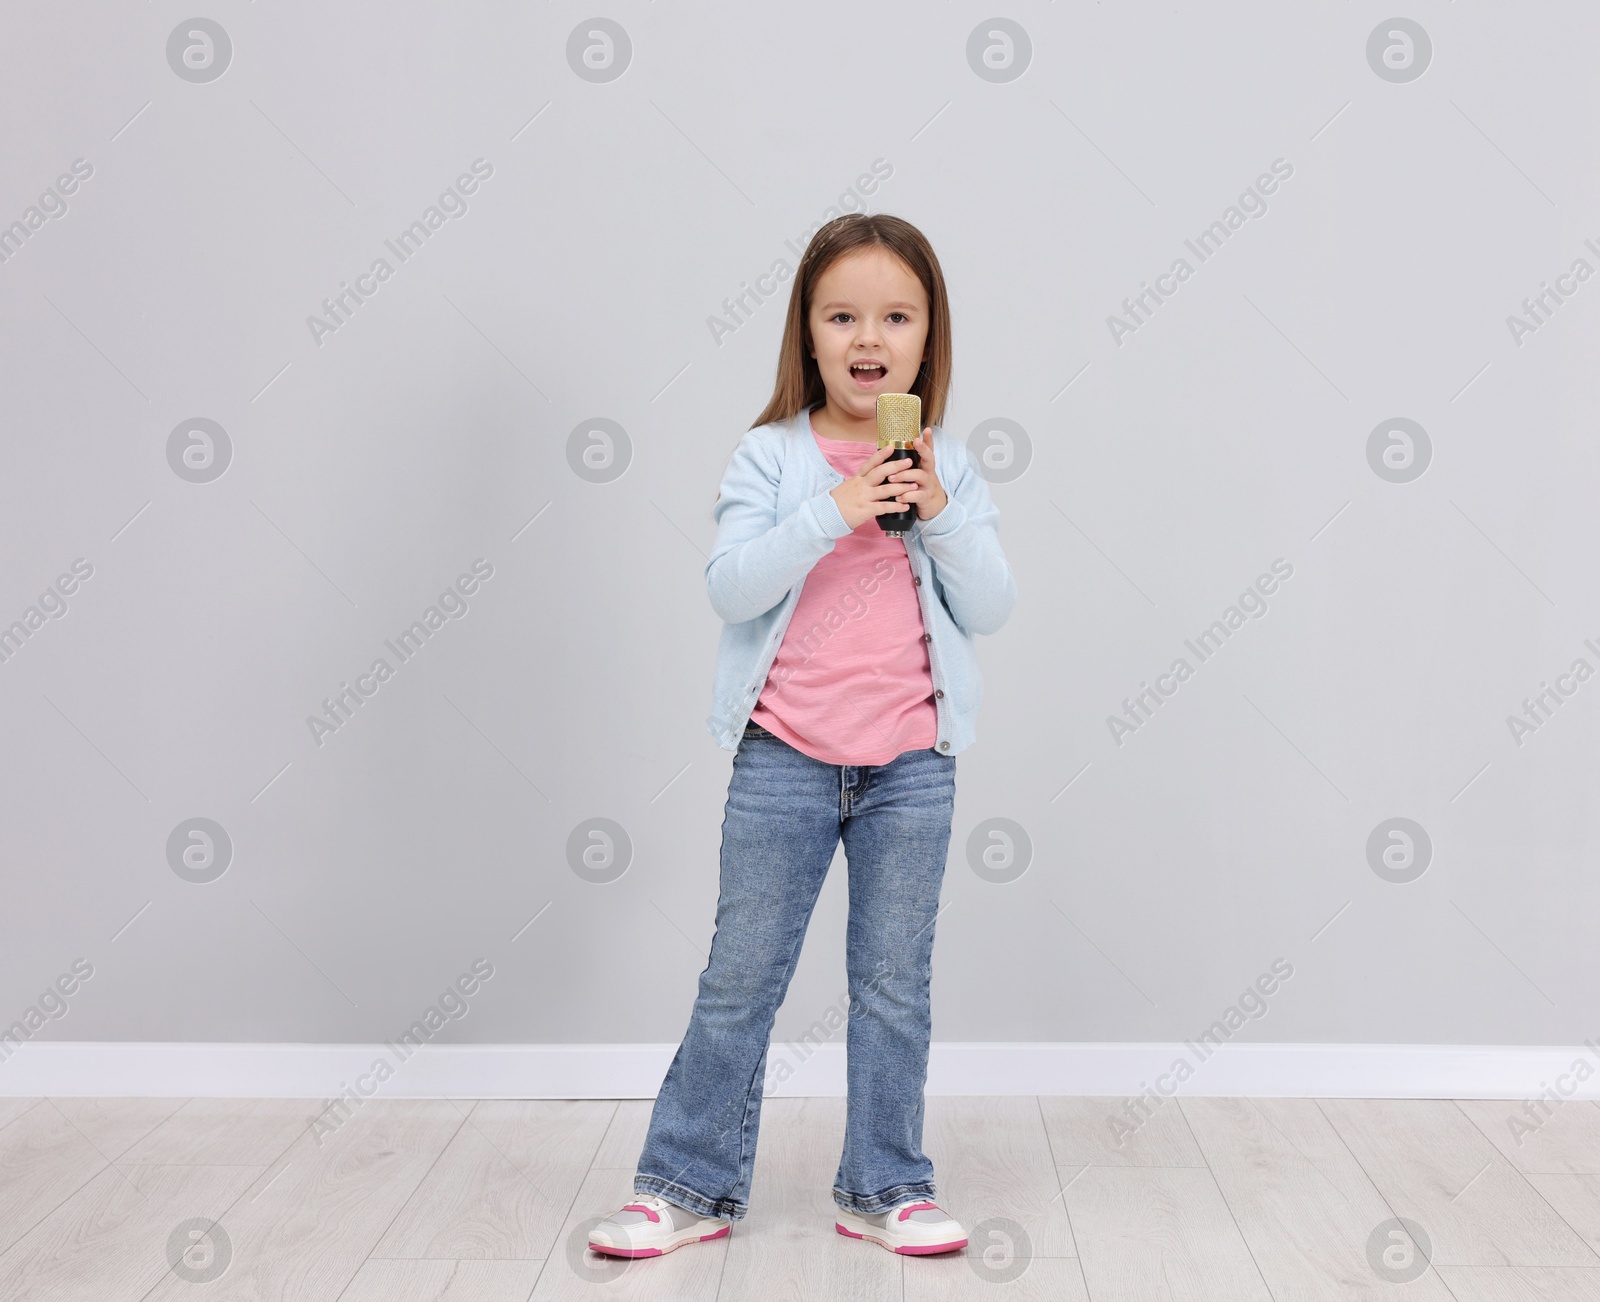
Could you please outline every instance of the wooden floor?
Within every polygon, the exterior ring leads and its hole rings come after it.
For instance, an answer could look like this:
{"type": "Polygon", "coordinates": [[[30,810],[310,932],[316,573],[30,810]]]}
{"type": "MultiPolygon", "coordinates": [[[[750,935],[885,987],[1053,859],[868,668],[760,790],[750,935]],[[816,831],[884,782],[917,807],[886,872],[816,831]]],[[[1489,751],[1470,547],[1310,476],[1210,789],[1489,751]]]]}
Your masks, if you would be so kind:
{"type": "Polygon", "coordinates": [[[830,1191],[844,1133],[843,1099],[766,1099],[749,1214],[727,1238],[636,1263],[598,1257],[583,1246],[589,1225],[627,1201],[651,1108],[649,1101],[366,1101],[333,1133],[313,1137],[314,1100],[0,1099],[0,1298],[108,1302],[138,1299],[289,1299],[295,1302],[489,1302],[583,1298],[948,1302],[952,1299],[1153,1302],[1331,1299],[1454,1299],[1458,1302],[1596,1302],[1600,1297],[1600,1103],[1565,1102],[1518,1146],[1508,1123],[1523,1110],[1516,1102],[1193,1099],[1164,1103],[1118,1148],[1108,1120],[1124,1113],[1116,1098],[928,1097],[924,1146],[934,1163],[940,1203],[969,1229],[968,1253],[906,1258],[834,1232],[830,1191]],[[1416,1224],[1431,1245],[1421,1258],[1383,1231],[1397,1217],[1416,1224]],[[172,1236],[196,1217],[227,1235],[189,1242],[172,1236]],[[1410,1267],[1411,1282],[1390,1282],[1378,1272],[1410,1267]]]}

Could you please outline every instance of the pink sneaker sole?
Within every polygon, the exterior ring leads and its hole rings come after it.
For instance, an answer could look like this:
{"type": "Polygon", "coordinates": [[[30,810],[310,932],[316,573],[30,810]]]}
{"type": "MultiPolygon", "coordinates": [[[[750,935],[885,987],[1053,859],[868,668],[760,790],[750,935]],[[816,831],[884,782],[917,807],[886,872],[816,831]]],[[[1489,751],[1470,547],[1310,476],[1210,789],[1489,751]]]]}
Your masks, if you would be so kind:
{"type": "Polygon", "coordinates": [[[728,1235],[732,1229],[730,1224],[711,1234],[687,1237],[664,1248],[626,1249],[597,1244],[591,1241],[588,1245],[592,1251],[606,1255],[636,1259],[663,1255],[687,1244],[717,1239],[728,1235]]]}
{"type": "Polygon", "coordinates": [[[912,1255],[927,1255],[941,1253],[963,1248],[969,1244],[966,1237],[941,1244],[923,1245],[907,1245],[895,1246],[885,1240],[870,1234],[854,1232],[836,1221],[836,1229],[838,1233],[851,1237],[868,1240],[897,1253],[912,1255]]]}

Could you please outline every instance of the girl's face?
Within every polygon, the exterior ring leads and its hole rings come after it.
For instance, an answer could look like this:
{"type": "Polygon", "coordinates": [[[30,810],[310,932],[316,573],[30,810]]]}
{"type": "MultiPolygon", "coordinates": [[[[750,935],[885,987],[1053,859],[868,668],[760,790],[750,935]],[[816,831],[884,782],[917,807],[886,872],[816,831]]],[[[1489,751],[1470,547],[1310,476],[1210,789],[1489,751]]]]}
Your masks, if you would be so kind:
{"type": "Polygon", "coordinates": [[[838,259],[816,280],[809,316],[812,356],[816,359],[830,405],[854,420],[875,419],[878,393],[909,393],[924,359],[929,319],[928,297],[916,275],[897,256],[881,246],[866,246],[838,259]]]}

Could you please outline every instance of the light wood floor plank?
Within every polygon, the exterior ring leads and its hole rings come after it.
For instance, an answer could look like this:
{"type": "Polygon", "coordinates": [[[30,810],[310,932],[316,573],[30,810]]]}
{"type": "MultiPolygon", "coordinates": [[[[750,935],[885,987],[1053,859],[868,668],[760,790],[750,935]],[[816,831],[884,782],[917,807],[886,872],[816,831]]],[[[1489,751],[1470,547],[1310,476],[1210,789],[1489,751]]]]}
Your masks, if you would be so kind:
{"type": "Polygon", "coordinates": [[[337,1302],[527,1302],[543,1263],[535,1261],[429,1260],[401,1260],[370,1258],[337,1302]]]}
{"type": "Polygon", "coordinates": [[[1182,1109],[1228,1205],[1276,1302],[1311,1302],[1325,1298],[1405,1300],[1409,1302],[1449,1302],[1449,1291],[1432,1271],[1403,1288],[1380,1277],[1370,1266],[1366,1249],[1373,1229],[1394,1216],[1313,1100],[1225,1098],[1190,1098],[1181,1101],[1182,1109]]]}
{"type": "Polygon", "coordinates": [[[1584,1239],[1595,1252],[1600,1256],[1600,1176],[1585,1174],[1567,1175],[1534,1173],[1524,1177],[1569,1226],[1584,1239]]]}
{"type": "Polygon", "coordinates": [[[37,1097],[0,1098],[0,1128],[2,1128],[31,1109],[43,1100],[37,1097]]]}
{"type": "MultiPolygon", "coordinates": [[[[592,1226],[631,1199],[633,1170],[622,1168],[593,1169],[575,1198],[572,1210],[561,1227],[554,1249],[545,1261],[530,1302],[588,1302],[599,1297],[611,1302],[719,1302],[718,1291],[729,1243],[742,1232],[738,1225],[723,1239],[688,1244],[659,1257],[629,1261],[594,1253],[587,1248],[587,1233],[592,1226]]],[[[724,1292],[719,1301],[730,1302],[734,1295],[724,1292]]]]}
{"type": "Polygon", "coordinates": [[[119,1157],[121,1162],[172,1165],[211,1163],[225,1165],[266,1165],[275,1161],[302,1134],[308,1135],[313,1120],[325,1109],[323,1100],[285,1099],[192,1098],[119,1157]]]}
{"type": "MultiPolygon", "coordinates": [[[[923,1148],[934,1161],[939,1204],[967,1228],[970,1250],[1015,1251],[999,1238],[981,1231],[982,1245],[973,1232],[982,1222],[1011,1222],[1026,1236],[1026,1254],[1035,1258],[1071,1258],[1077,1254],[1037,1098],[1021,1096],[933,1096],[926,1099],[923,1148]]],[[[1016,1232],[1007,1225],[992,1226],[999,1235],[1014,1239],[1016,1232]]]]}
{"type": "Polygon", "coordinates": [[[1057,1167],[1108,1166],[1204,1167],[1204,1160],[1175,1099],[1151,1105],[1148,1117],[1135,1108],[1131,1113],[1121,1098],[1041,1096],[1039,1102],[1057,1167]],[[1112,1122],[1121,1122],[1136,1127],[1131,1135],[1117,1133],[1112,1122]]]}
{"type": "Polygon", "coordinates": [[[1396,1215],[1415,1220],[1430,1238],[1434,1265],[1600,1266],[1600,1259],[1450,1100],[1323,1099],[1320,1107],[1396,1215]]]}
{"type": "Polygon", "coordinates": [[[114,1098],[70,1097],[50,1099],[51,1104],[61,1111],[108,1160],[119,1161],[133,1144],[143,1139],[176,1113],[188,1101],[181,1098],[114,1098]]]}
{"type": "MultiPolygon", "coordinates": [[[[796,1097],[765,1099],[750,1198],[751,1213],[732,1230],[719,1302],[801,1302],[805,1299],[827,1298],[835,1302],[876,1302],[901,1296],[902,1257],[866,1241],[837,1234],[832,1188],[840,1160],[845,1128],[845,1099],[796,1097]]],[[[941,1157],[931,1151],[937,1173],[941,1157]]]]}
{"type": "Polygon", "coordinates": [[[0,1131],[0,1253],[7,1249],[108,1165],[106,1157],[48,1100],[43,1100],[0,1131]]]}
{"type": "Polygon", "coordinates": [[[1062,1183],[1072,1182],[1065,1196],[1089,1295],[1097,1302],[1274,1302],[1209,1169],[1095,1165],[1079,1175],[1080,1168],[1060,1168],[1062,1183]]]}
{"type": "Polygon", "coordinates": [[[52,1211],[0,1259],[0,1297],[12,1302],[28,1299],[93,1299],[104,1302],[141,1298],[168,1273],[167,1243],[176,1226],[196,1216],[215,1220],[260,1176],[260,1168],[212,1166],[108,1166],[57,1209],[52,1211]]]}
{"type": "Polygon", "coordinates": [[[1015,1277],[1002,1268],[1002,1273],[990,1276],[966,1254],[941,1254],[924,1258],[906,1256],[904,1270],[904,1302],[1091,1302],[1076,1258],[1031,1258],[1015,1277]]]}
{"type": "Polygon", "coordinates": [[[593,1163],[595,1169],[624,1168],[635,1172],[645,1142],[654,1105],[654,1099],[628,1099],[616,1101],[616,1111],[593,1163]]]}
{"type": "MultiPolygon", "coordinates": [[[[282,1299],[331,1300],[352,1280],[393,1219],[462,1124],[466,1107],[447,1100],[367,1100],[334,1134],[321,1136],[320,1146],[308,1131],[300,1135],[268,1172],[219,1219],[232,1243],[232,1262],[224,1275],[204,1287],[206,1302],[278,1302],[282,1299]]],[[[196,1285],[170,1275],[149,1295],[153,1302],[194,1302],[196,1285]]]]}
{"type": "Polygon", "coordinates": [[[1439,1271],[1458,1302],[1593,1302],[1600,1297],[1600,1270],[1579,1268],[1502,1267],[1476,1267],[1446,1266],[1439,1271]]]}
{"type": "Polygon", "coordinates": [[[375,1256],[386,1258],[505,1259],[541,1260],[549,1255],[616,1107],[612,1101],[552,1100],[486,1100],[470,1106],[468,1119],[373,1252],[375,1256]]]}
{"type": "Polygon", "coordinates": [[[1515,1169],[1527,1173],[1600,1174],[1600,1105],[1586,1099],[1544,1104],[1545,1112],[1535,1103],[1531,1116],[1520,1100],[1457,1100],[1457,1105],[1515,1169]],[[1524,1126],[1536,1127],[1531,1133],[1524,1126]]]}

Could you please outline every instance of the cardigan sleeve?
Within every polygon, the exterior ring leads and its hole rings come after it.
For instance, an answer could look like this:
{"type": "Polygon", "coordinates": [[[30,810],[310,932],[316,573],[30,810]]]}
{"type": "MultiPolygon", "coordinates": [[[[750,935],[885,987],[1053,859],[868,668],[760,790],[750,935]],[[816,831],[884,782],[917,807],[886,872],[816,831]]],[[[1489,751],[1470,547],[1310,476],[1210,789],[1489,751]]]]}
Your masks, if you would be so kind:
{"type": "Polygon", "coordinates": [[[976,634],[993,634],[1004,624],[1014,607],[1017,594],[1014,579],[998,537],[998,513],[985,480],[972,463],[967,447],[949,435],[936,449],[937,467],[949,501],[931,520],[917,520],[913,530],[934,563],[952,617],[963,630],[976,634]]]}
{"type": "Polygon", "coordinates": [[[726,622],[734,625],[757,617],[777,606],[839,538],[851,532],[830,492],[824,491],[808,499],[782,521],[775,520],[783,453],[782,443],[756,430],[748,431],[737,446],[726,467],[713,513],[718,530],[704,572],[713,610],[726,622]]]}

